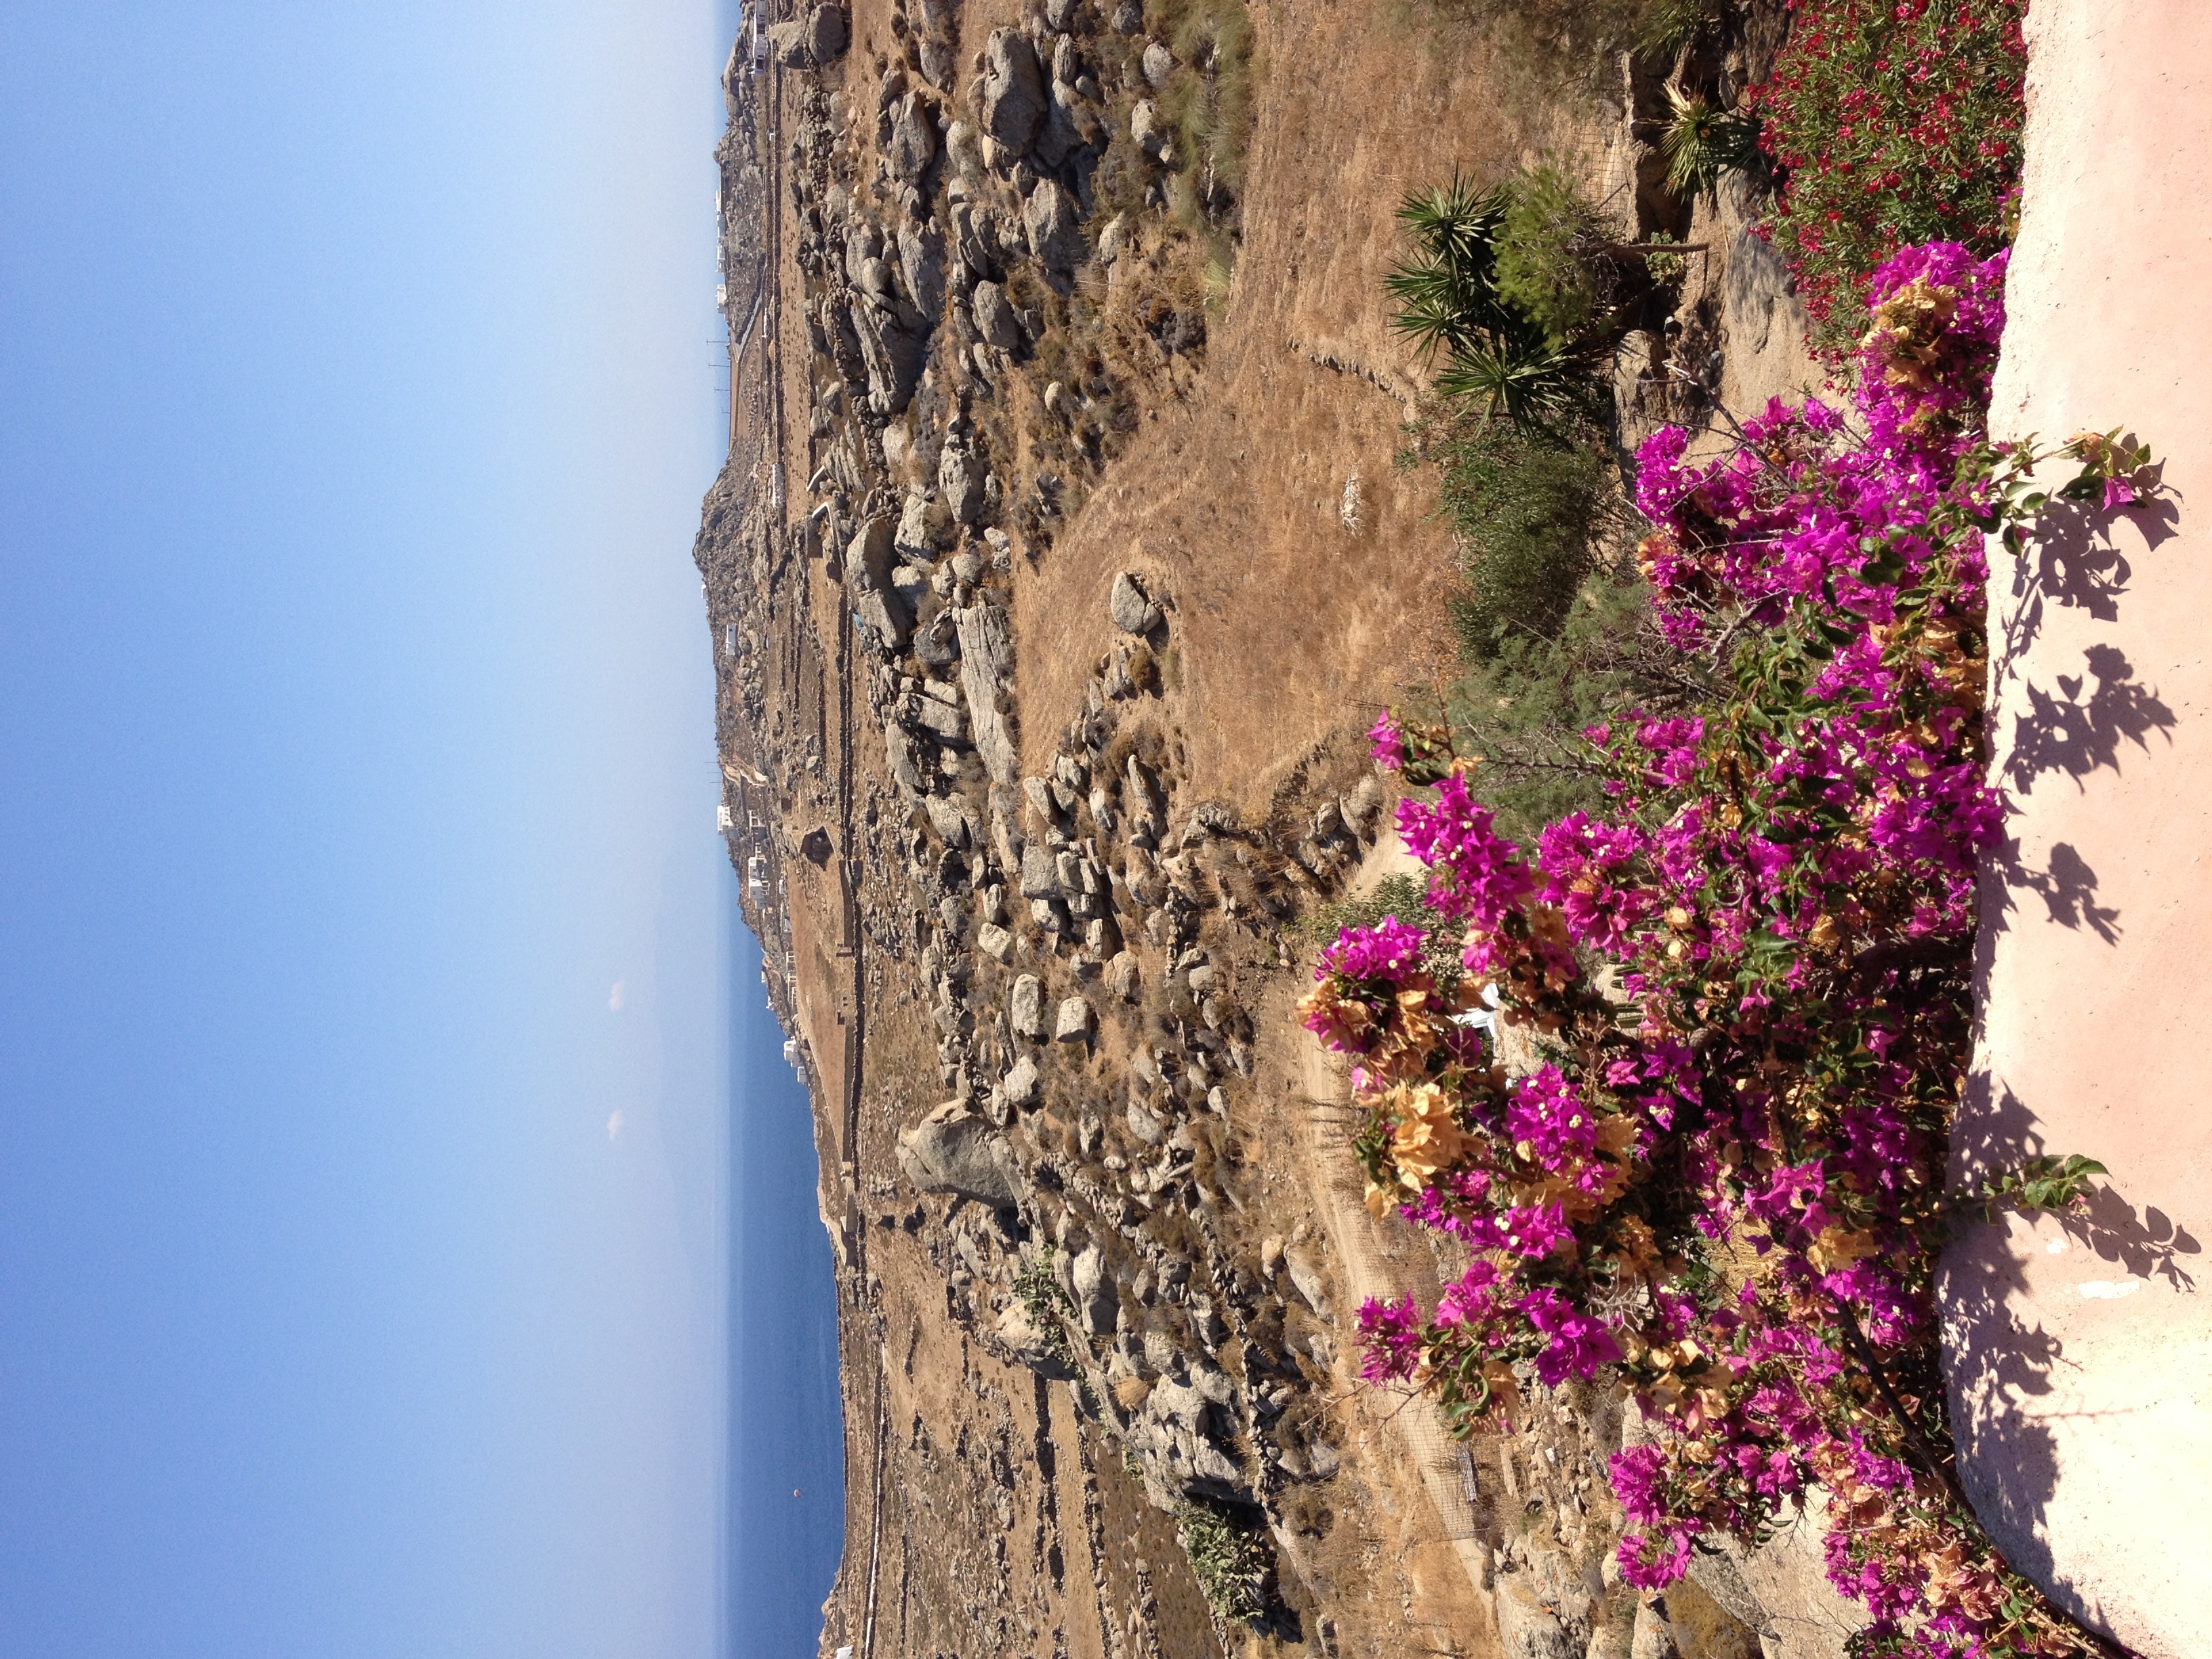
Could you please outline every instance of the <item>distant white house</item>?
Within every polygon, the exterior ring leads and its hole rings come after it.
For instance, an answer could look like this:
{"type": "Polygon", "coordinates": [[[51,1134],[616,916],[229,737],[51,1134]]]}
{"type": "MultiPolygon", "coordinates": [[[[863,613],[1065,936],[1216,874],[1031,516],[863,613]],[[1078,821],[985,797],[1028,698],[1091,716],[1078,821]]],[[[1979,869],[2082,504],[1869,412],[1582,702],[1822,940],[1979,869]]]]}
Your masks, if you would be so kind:
{"type": "Polygon", "coordinates": [[[725,647],[726,655],[735,657],[738,650],[738,628],[735,623],[726,624],[725,635],[725,647]]]}
{"type": "Polygon", "coordinates": [[[720,804],[717,809],[717,827],[719,831],[727,833],[735,827],[732,810],[727,804],[720,804]]]}
{"type": "Polygon", "coordinates": [[[768,884],[767,861],[764,855],[756,854],[748,860],[747,874],[749,886],[757,894],[762,892],[768,884]]]}

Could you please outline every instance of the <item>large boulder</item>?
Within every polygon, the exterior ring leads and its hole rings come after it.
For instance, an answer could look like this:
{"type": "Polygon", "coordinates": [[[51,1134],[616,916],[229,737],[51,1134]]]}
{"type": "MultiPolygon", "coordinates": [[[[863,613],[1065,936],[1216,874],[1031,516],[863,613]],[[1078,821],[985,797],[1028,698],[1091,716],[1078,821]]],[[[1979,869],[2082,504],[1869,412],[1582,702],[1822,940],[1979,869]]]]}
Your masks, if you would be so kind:
{"type": "Polygon", "coordinates": [[[994,783],[1011,784],[1018,774],[1018,752],[1007,721],[1000,708],[1001,690],[1010,682],[1012,667],[1012,643],[1002,611],[981,599],[955,612],[956,630],[961,650],[962,687],[969,709],[975,745],[994,783]]]}
{"type": "Polygon", "coordinates": [[[937,1108],[918,1124],[900,1133],[896,1156],[906,1176],[921,1191],[952,1193],[1001,1209],[1015,1204],[1023,1188],[1012,1153],[1006,1139],[962,1101],[950,1101],[937,1108]]]}
{"type": "Polygon", "coordinates": [[[841,7],[826,3],[815,6],[805,17],[775,25],[768,32],[769,50],[781,65],[793,69],[816,69],[826,66],[842,56],[848,44],[849,34],[846,16],[841,7]]]}
{"type": "Polygon", "coordinates": [[[1017,155],[1028,151],[1046,112],[1048,100],[1042,75],[1032,45],[1025,34],[1003,27],[992,32],[985,48],[986,65],[981,90],[981,114],[985,131],[1017,155]]]}
{"type": "Polygon", "coordinates": [[[1085,1331],[1094,1335],[1110,1335],[1118,1324],[1119,1307],[1118,1290],[1103,1254],[1096,1244],[1088,1244],[1072,1259],[1069,1267],[1071,1288],[1079,1321],[1085,1331]]]}
{"type": "Polygon", "coordinates": [[[883,151],[893,176],[905,182],[920,181],[939,153],[936,126],[929,106],[918,92],[909,92],[892,104],[889,112],[890,137],[883,151]]]}
{"type": "Polygon", "coordinates": [[[854,614],[878,647],[886,657],[903,654],[911,636],[912,616],[902,597],[890,589],[869,587],[860,594],[854,605],[854,614]]]}
{"type": "Polygon", "coordinates": [[[811,9],[805,21],[807,52],[816,66],[825,66],[843,56],[850,39],[848,21],[842,6],[821,3],[811,9]]]}
{"type": "Polygon", "coordinates": [[[1086,1042],[1091,1035],[1092,1012],[1087,1001],[1080,996],[1072,996],[1062,1000],[1057,1010],[1053,1034],[1054,1042],[1066,1043],[1086,1042]]]}
{"type": "Polygon", "coordinates": [[[1030,194],[1023,209],[1024,225],[1034,256],[1050,271],[1066,274],[1085,258],[1087,249],[1081,229],[1081,213],[1079,203],[1056,182],[1048,179],[1040,184],[1030,194]]]}
{"type": "Polygon", "coordinates": [[[918,225],[910,223],[901,228],[897,240],[900,267],[915,307],[928,318],[939,315],[943,310],[946,287],[946,246],[943,235],[931,222],[918,225]]]}
{"type": "Polygon", "coordinates": [[[986,280],[976,283],[970,299],[971,315],[976,332],[986,343],[1011,352],[1023,343],[1024,336],[1020,323],[1000,284],[986,280]]]}
{"type": "Polygon", "coordinates": [[[879,514],[868,519],[855,533],[847,549],[846,562],[848,580],[860,589],[884,589],[888,586],[892,562],[894,520],[887,514],[879,514]]]}
{"type": "Polygon", "coordinates": [[[994,1335],[1015,1361],[1049,1380],[1072,1380],[1075,1374],[1066,1363],[1065,1334],[1046,1331],[1032,1318],[1024,1301],[1015,1300],[1003,1312],[994,1326],[994,1335]]]}
{"type": "Polygon", "coordinates": [[[983,507],[985,471],[963,443],[948,442],[941,451],[939,477],[940,496],[949,517],[957,526],[973,525],[983,507]]]}
{"type": "Polygon", "coordinates": [[[1170,130],[1151,100],[1139,100],[1131,111],[1131,136],[1137,147],[1147,155],[1158,158],[1170,143],[1170,130]]]}
{"type": "Polygon", "coordinates": [[[1010,1023],[1016,1034],[1033,1041],[1041,1040],[1044,1034],[1043,988],[1041,978],[1033,975],[1022,975],[1017,978],[1012,988],[1009,1005],[1010,1023]]]}
{"type": "Polygon", "coordinates": [[[1137,574],[1125,570],[1115,576],[1109,595],[1109,614],[1115,626],[1126,632],[1139,635],[1147,634],[1161,622],[1163,613],[1158,604],[1152,599],[1137,574]]]}
{"type": "Polygon", "coordinates": [[[1056,861],[1049,851],[1040,844],[1030,842],[1024,848],[1019,869],[1019,891],[1024,898],[1048,898],[1060,896],[1062,889],[1058,875],[1056,861]]]}

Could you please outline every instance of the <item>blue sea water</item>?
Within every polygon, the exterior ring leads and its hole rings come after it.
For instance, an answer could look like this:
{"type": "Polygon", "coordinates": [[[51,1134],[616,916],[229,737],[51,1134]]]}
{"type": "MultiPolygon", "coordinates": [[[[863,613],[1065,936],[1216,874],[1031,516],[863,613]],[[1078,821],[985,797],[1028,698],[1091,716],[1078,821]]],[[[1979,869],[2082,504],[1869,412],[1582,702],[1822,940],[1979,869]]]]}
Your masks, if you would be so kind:
{"type": "Polygon", "coordinates": [[[759,942],[741,923],[730,927],[732,1118],[730,1135],[731,1236],[727,1583],[724,1652],[733,1659],[793,1659],[815,1652],[821,1628],[821,1607],[836,1572],[844,1533],[843,1449],[833,1259],[817,1204],[817,1160],[808,1097],[781,1054],[784,1034],[767,1005],[759,942]]]}

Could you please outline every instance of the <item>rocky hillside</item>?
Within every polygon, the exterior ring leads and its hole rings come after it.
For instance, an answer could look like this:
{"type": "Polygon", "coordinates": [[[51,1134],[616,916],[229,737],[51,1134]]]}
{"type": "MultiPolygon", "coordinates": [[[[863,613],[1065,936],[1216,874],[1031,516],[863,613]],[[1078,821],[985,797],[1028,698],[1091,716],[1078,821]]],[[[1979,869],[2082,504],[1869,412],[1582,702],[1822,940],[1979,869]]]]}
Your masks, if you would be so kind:
{"type": "MultiPolygon", "coordinates": [[[[1019,14],[870,0],[788,16],[730,59],[721,231],[734,366],[731,461],[708,501],[696,554],[708,591],[732,855],[769,960],[769,992],[812,1086],[844,1329],[849,1545],[825,1618],[824,1651],[1189,1655],[1284,1644],[1325,1653],[1710,1654],[1830,1650],[1717,1566],[1656,1608],[1621,1589],[1604,1568],[1617,1524],[1601,1473],[1625,1425],[1604,1398],[1558,1398],[1511,1443],[1460,1451],[1407,1405],[1358,1386],[1344,1316],[1356,1296],[1420,1286],[1454,1267],[1402,1228],[1345,1213],[1343,1125],[1287,1014],[1311,959],[1296,921],[1389,863],[1395,835],[1357,734],[1388,685],[1341,686],[1359,631],[1416,607],[1449,552],[1389,461],[1416,367],[1349,319],[1334,331],[1236,270],[1243,248],[1279,246],[1305,76],[1322,107],[1370,78],[1382,110],[1480,104],[1480,64],[1407,68],[1397,48],[1297,11],[1055,0],[1019,14]],[[1308,485],[1253,476],[1254,444],[1322,431],[1364,433],[1325,476],[1316,518],[1279,533],[1164,505],[1235,472],[1274,510],[1308,485]],[[1279,625],[1223,611],[1230,565],[1288,572],[1279,625]],[[1294,372],[1305,391],[1278,407],[1253,382],[1294,372]],[[1340,603],[1324,561],[1375,574],[1340,603]],[[1281,42],[1254,109],[1255,40],[1281,42]],[[1340,629],[1321,660],[1305,629],[1340,629]]],[[[1786,301],[1725,199],[1684,229],[1742,256],[1706,260],[1685,299],[1701,396],[1774,380],[1797,356],[1786,301]],[[1760,349],[1730,349],[1729,317],[1757,315],[1760,349]]],[[[1634,85],[1574,132],[1596,180],[1636,177],[1634,85]]],[[[1656,337],[1643,371],[1667,386],[1674,330],[1656,337]]]]}

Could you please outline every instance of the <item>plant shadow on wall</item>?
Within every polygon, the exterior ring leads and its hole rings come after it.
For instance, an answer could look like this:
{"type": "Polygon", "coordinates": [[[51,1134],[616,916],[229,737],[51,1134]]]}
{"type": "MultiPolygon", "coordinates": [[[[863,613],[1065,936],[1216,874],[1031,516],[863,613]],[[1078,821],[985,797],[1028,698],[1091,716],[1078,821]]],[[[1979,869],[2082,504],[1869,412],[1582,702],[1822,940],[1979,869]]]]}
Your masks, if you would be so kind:
{"type": "MultiPolygon", "coordinates": [[[[2002,622],[1993,726],[2012,721],[2003,780],[2016,797],[2031,796],[2039,779],[2063,775],[2082,791],[2091,773],[2121,769],[2126,745],[2148,753],[2153,732],[2170,738],[2179,718],[2152,688],[2140,684],[2125,653],[2110,643],[2094,644],[2083,654],[2081,675],[2056,675],[2049,689],[2023,677],[2015,666],[2043,629],[2051,606],[2078,611],[2101,623],[2117,622],[2133,570],[2113,535],[2120,522],[2130,524],[2152,551],[2173,536],[2178,522],[2178,497],[2165,493],[2148,499],[2045,503],[2035,543],[2009,546],[2014,562],[2010,602],[2002,622]]],[[[1984,975],[1994,936],[2008,929],[2019,892],[2041,898],[2051,921],[2069,928],[2086,927],[2111,945],[2121,933],[2118,911],[2096,903],[2097,872],[2070,842],[2054,843],[2043,869],[2030,868],[2016,836],[1990,849],[1982,951],[1984,975]]],[[[2081,434],[2076,444],[2111,446],[2130,456],[2142,454],[2142,447],[2108,434],[2081,434]]]]}
{"type": "MultiPolygon", "coordinates": [[[[2069,1596],[2094,1621],[2102,1612],[2058,1571],[2047,1544],[2047,1512],[2058,1483],[2058,1446],[2047,1423],[2057,1413],[2021,1409],[2060,1390],[2065,1373],[2080,1371],[2056,1337],[2034,1318],[2020,1263],[2006,1233],[1986,1230],[1962,1237],[1944,1254],[1940,1282],[1947,1401],[1953,1438],[1972,1454],[1966,1483],[1977,1516],[2021,1571],[2069,1596]],[[2001,1469],[2002,1480],[1974,1480],[1972,1474],[2001,1469]]],[[[2136,1212],[2109,1184],[2092,1189],[2072,1206],[2051,1215],[2068,1243],[2121,1268],[2128,1277],[2112,1287],[2112,1294],[2139,1294],[2160,1281],[2173,1293],[2195,1294],[2197,1281],[2185,1263],[2203,1253],[2202,1243],[2154,1206],[2136,1212]]],[[[2009,1086],[1978,1073],[1969,1079],[1962,1118],[1978,1126],[1976,1134],[1955,1146],[1967,1169],[1991,1169],[2024,1148],[2043,1150],[2030,1111],[2009,1086]]]]}

